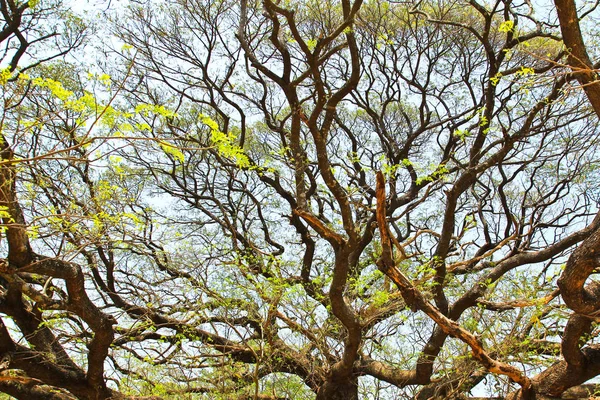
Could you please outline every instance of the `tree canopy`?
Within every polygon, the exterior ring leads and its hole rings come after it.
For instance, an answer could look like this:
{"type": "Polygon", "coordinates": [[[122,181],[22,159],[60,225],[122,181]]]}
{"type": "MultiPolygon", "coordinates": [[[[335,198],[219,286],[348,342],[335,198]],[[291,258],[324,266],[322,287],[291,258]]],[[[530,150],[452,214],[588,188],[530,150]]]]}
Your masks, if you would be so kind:
{"type": "Polygon", "coordinates": [[[63,0],[1,0],[0,92],[3,104],[0,127],[0,392],[18,399],[441,399],[496,398],[519,399],[588,398],[600,392],[593,378],[600,376],[600,285],[596,276],[600,267],[600,108],[598,3],[555,0],[555,4],[525,1],[425,0],[416,2],[361,0],[142,0],[105,3],[87,20],[63,0]]]}

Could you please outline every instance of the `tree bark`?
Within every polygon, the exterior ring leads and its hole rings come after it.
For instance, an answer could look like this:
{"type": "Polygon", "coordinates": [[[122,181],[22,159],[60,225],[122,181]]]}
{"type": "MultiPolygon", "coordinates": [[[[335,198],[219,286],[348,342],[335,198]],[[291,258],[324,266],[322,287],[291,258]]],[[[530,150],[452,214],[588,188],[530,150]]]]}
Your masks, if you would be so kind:
{"type": "Polygon", "coordinates": [[[598,79],[598,75],[594,70],[593,65],[587,52],[580,28],[575,1],[573,0],[555,0],[556,7],[564,43],[569,52],[568,59],[568,63],[572,70],[576,78],[583,88],[589,100],[597,115],[600,117],[600,82],[598,79]]]}
{"type": "Polygon", "coordinates": [[[333,377],[323,384],[317,394],[316,400],[358,400],[358,381],[357,377],[352,376],[350,377],[333,377]]]}

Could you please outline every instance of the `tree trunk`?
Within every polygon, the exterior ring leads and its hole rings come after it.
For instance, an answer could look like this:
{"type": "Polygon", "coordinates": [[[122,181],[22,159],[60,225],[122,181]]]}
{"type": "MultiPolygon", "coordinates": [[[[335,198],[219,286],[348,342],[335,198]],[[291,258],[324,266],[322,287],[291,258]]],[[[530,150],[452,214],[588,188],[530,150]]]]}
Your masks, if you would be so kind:
{"type": "Polygon", "coordinates": [[[358,381],[357,377],[351,377],[338,378],[334,377],[331,378],[323,384],[317,394],[316,400],[358,400],[358,381]]]}

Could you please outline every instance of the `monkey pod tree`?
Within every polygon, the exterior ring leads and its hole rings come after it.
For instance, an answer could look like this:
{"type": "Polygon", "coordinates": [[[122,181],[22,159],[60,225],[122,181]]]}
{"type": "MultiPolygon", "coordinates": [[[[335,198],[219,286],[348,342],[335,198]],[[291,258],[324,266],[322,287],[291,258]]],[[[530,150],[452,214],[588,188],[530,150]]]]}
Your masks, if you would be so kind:
{"type": "Polygon", "coordinates": [[[215,1],[181,0],[168,3],[142,0],[114,13],[113,32],[126,46],[110,53],[117,60],[104,74],[86,81],[53,65],[5,86],[22,100],[5,109],[5,156],[2,168],[6,258],[2,268],[4,326],[0,342],[5,371],[0,390],[20,398],[118,398],[122,397],[255,399],[464,398],[476,393],[513,398],[543,398],[592,393],[596,386],[583,384],[600,373],[596,328],[597,284],[588,279],[596,271],[600,217],[596,217],[599,191],[597,116],[568,66],[573,57],[562,44],[557,18],[524,2],[422,2],[417,5],[374,1],[215,1]]]}

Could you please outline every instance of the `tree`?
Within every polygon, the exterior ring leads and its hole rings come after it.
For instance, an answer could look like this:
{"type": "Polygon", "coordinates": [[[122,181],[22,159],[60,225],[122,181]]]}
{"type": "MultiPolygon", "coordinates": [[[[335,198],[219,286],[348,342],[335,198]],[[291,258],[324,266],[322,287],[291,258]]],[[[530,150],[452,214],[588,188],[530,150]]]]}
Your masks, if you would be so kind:
{"type": "Polygon", "coordinates": [[[118,61],[98,66],[107,74],[89,75],[66,63],[45,63],[3,86],[11,104],[4,109],[3,220],[6,256],[2,268],[1,390],[18,398],[200,398],[255,399],[462,398],[479,395],[513,398],[548,398],[596,391],[596,385],[582,385],[600,373],[596,330],[597,290],[593,279],[600,222],[596,204],[599,195],[597,117],[583,91],[573,89],[583,74],[568,69],[577,55],[562,46],[559,24],[527,3],[427,2],[412,3],[338,0],[274,2],[180,0],[172,3],[144,1],[113,12],[112,32],[125,46],[101,49],[118,61]]]}
{"type": "Polygon", "coordinates": [[[569,52],[567,61],[578,81],[582,86],[586,94],[596,113],[600,116],[600,90],[597,85],[594,68],[584,42],[579,23],[576,6],[574,1],[563,1],[557,0],[555,3],[560,23],[561,30],[565,45],[569,52]]]}
{"type": "Polygon", "coordinates": [[[14,71],[19,67],[22,72],[54,59],[64,56],[81,45],[85,40],[86,27],[81,19],[64,7],[62,0],[39,1],[39,0],[28,1],[0,0],[0,11],[2,15],[2,27],[0,31],[0,41],[4,48],[0,60],[9,71],[14,71]]]}

